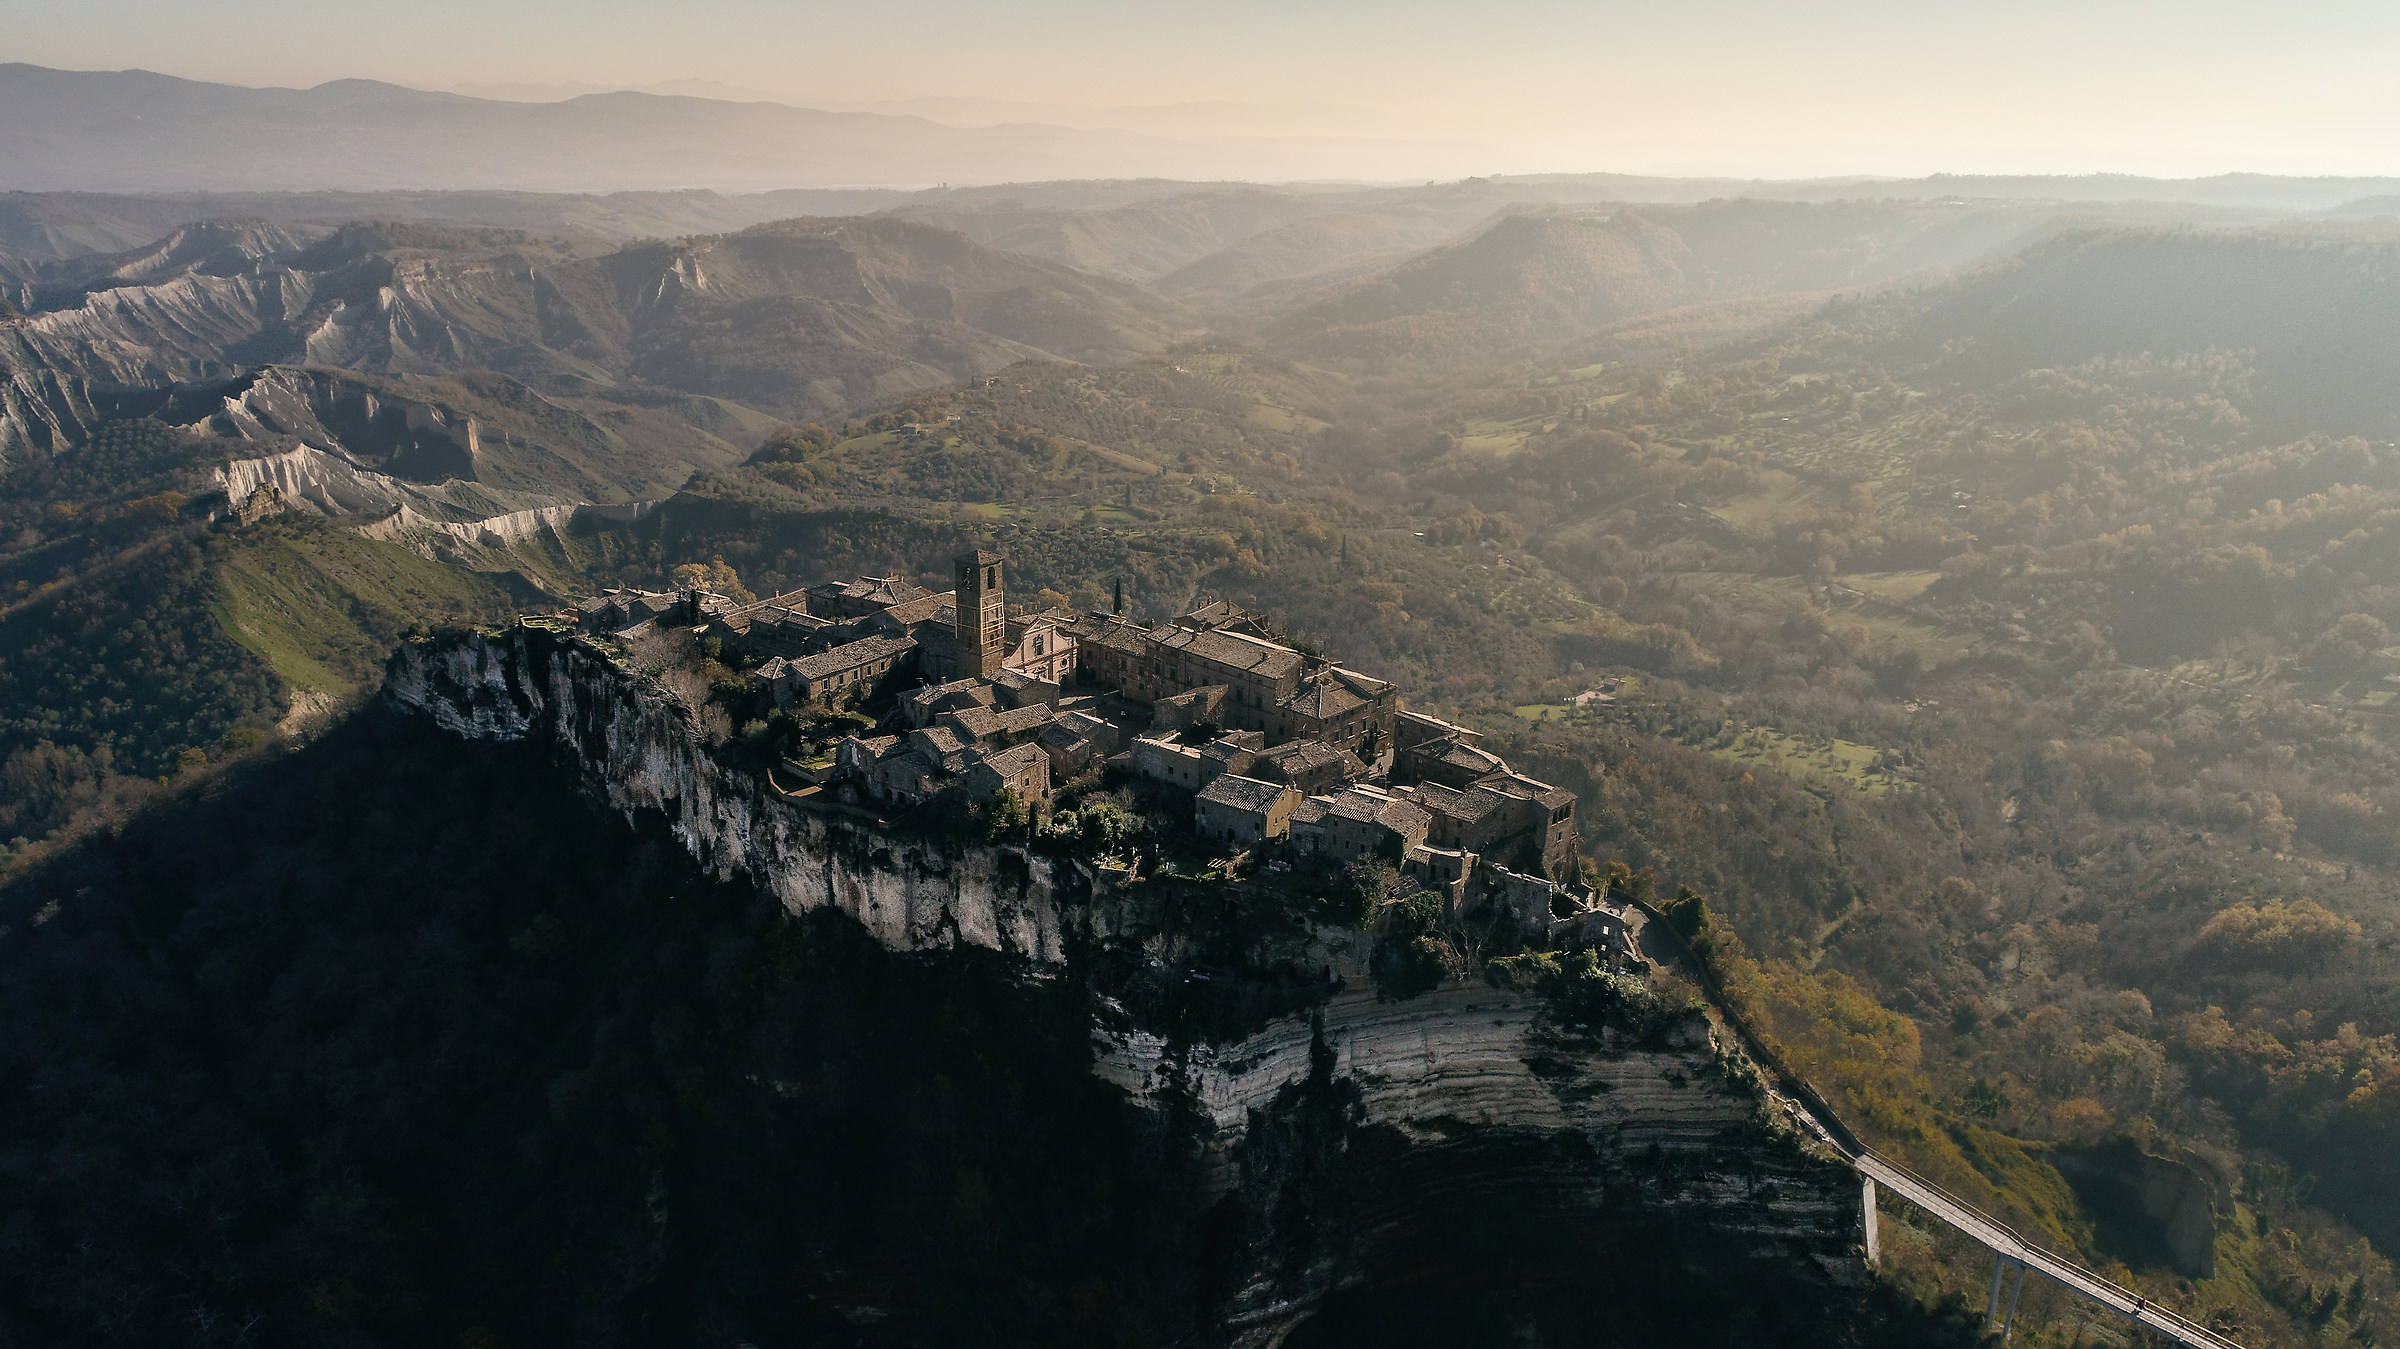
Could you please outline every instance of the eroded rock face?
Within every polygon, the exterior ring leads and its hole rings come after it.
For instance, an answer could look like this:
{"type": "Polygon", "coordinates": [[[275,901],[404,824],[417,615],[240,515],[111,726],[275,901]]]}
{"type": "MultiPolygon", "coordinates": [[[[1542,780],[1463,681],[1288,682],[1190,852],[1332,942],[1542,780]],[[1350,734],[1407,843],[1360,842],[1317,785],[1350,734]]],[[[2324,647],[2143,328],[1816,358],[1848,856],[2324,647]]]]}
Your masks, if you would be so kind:
{"type": "Polygon", "coordinates": [[[1535,995],[1455,984],[1406,1000],[1383,1000],[1357,972],[1359,933],[1305,927],[1248,948],[1247,965],[1193,982],[1191,946],[1172,916],[1226,897],[1098,887],[1078,861],[1006,847],[909,838],[784,802],[771,787],[714,762],[675,696],[583,641],[541,628],[414,642],[394,657],[385,686],[390,697],[468,738],[546,741],[575,765],[589,789],[629,815],[655,814],[708,870],[760,886],[795,915],[829,907],[850,917],[891,950],[928,953],[975,945],[1007,954],[1025,978],[1066,981],[1089,991],[1093,1074],[1122,1089],[1176,1169],[1190,1173],[1189,1211],[1160,1217],[1205,1231],[1213,1267],[1197,1342],[1277,1345],[1336,1293],[1472,1275],[1474,1288],[1499,1294],[1615,1268],[1705,1267],[1719,1280],[1742,1266],[1831,1294],[1859,1271],[1856,1178],[1784,1127],[1779,1106],[1697,1010],[1662,1029],[1572,1031],[1535,995]],[[1192,1008],[1244,979],[1279,990],[1228,1025],[1192,1008]]]}
{"type": "Polygon", "coordinates": [[[538,629],[521,627],[507,634],[412,644],[395,657],[386,679],[387,695],[471,739],[546,740],[573,759],[588,787],[629,816],[656,811],[700,864],[722,879],[747,879],[774,896],[794,915],[829,907],[849,915],[891,949],[922,952],[963,944],[987,947],[1047,968],[1065,963],[1061,889],[1089,890],[1072,868],[1016,849],[955,846],[884,836],[841,819],[782,804],[767,784],[714,763],[695,731],[688,711],[662,685],[616,666],[595,647],[538,629]]]}

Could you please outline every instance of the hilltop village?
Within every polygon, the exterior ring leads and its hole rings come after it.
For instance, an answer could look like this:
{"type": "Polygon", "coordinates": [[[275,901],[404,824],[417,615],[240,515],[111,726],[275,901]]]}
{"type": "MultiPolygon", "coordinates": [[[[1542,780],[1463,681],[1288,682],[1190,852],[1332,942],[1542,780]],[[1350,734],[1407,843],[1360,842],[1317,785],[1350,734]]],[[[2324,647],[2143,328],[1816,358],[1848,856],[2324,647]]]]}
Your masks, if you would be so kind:
{"type": "Polygon", "coordinates": [[[903,811],[939,801],[1044,812],[1060,784],[1114,774],[1188,792],[1192,838],[1227,856],[1271,849],[1280,857],[1339,865],[1378,857],[1460,904],[1472,893],[1499,899],[1541,928],[1550,897],[1579,873],[1575,794],[1516,771],[1473,730],[1404,708],[1393,685],[1293,643],[1265,617],[1216,601],[1149,625],[1111,609],[1022,611],[1007,605],[1007,558],[975,549],[951,560],[952,589],[940,594],[892,576],[832,581],[746,604],[701,588],[672,593],[612,591],[578,604],[572,618],[587,633],[622,634],[650,625],[687,625],[745,679],[758,706],[846,713],[851,728],[809,759],[785,758],[775,769],[793,795],[864,810],[903,811]]]}

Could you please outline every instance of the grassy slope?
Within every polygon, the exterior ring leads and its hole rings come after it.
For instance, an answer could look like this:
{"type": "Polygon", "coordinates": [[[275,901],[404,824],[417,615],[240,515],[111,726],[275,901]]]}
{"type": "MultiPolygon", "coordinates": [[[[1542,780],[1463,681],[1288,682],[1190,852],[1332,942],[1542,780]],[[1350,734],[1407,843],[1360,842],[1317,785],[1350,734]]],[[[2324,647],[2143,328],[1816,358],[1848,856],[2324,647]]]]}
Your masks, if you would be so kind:
{"type": "Polygon", "coordinates": [[[413,623],[464,620],[494,614],[507,607],[507,596],[489,578],[429,561],[403,549],[310,521],[271,521],[246,533],[228,553],[215,576],[213,613],[226,632],[292,689],[339,696],[371,680],[395,637],[413,623]]]}

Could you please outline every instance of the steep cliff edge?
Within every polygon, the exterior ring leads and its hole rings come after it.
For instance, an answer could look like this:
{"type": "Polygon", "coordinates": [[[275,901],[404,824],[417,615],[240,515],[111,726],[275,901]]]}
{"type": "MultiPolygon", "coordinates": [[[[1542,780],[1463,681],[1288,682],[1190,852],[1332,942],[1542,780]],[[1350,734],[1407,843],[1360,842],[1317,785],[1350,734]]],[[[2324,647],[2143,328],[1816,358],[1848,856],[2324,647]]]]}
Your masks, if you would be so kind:
{"type": "MultiPolygon", "coordinates": [[[[1187,1230],[1198,1261],[1195,1340],[1267,1346],[1294,1334],[1339,1343],[1345,1315],[1445,1288],[1448,1305],[1536,1305],[1561,1295],[1622,1314],[1622,1328],[1673,1323],[1666,1288],[1739,1274],[1753,1291],[1862,1317],[1856,1179],[1792,1134],[1746,1062],[1688,1008],[1633,1024],[1573,1024],[1531,993],[1453,984],[1407,1000],[1385,1000],[1354,973],[1359,934],[1304,925],[1208,952],[1209,977],[1192,979],[1213,899],[1205,890],[1098,886],[1074,856],[888,832],[839,812],[794,806],[766,783],[714,761],[677,698],[601,645],[540,626],[412,641],[393,657],[385,686],[392,701],[463,738],[537,745],[572,768],[587,793],[630,820],[657,822],[716,879],[757,887],[793,917],[820,924],[837,913],[889,952],[932,965],[996,955],[1014,980],[1074,999],[1088,1021],[1090,1074],[1121,1092],[1173,1198],[1154,1221],[1187,1230]],[[1230,1000],[1249,1010],[1231,1019],[1206,1013],[1230,1000]]],[[[1764,1329],[1748,1342],[1815,1341],[1764,1329]]]]}

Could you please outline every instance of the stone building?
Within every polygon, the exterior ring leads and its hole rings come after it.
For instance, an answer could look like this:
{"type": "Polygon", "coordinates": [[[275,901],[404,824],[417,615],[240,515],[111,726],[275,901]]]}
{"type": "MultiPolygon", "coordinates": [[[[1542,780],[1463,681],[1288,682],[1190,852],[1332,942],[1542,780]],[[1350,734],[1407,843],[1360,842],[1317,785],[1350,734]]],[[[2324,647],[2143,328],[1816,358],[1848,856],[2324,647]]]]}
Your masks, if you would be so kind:
{"type": "Polygon", "coordinates": [[[1304,690],[1276,709],[1270,721],[1270,736],[1277,741],[1311,739],[1353,754],[1368,764],[1376,763],[1389,752],[1391,721],[1399,706],[1395,685],[1333,665],[1312,673],[1304,690]]]}
{"type": "Polygon", "coordinates": [[[1198,747],[1184,744],[1169,737],[1143,736],[1136,739],[1129,750],[1130,766],[1137,774],[1196,792],[1206,786],[1216,772],[1216,765],[1202,755],[1198,747]]]}
{"type": "Polygon", "coordinates": [[[1401,865],[1404,873],[1442,894],[1451,914],[1470,919],[1504,913],[1522,931],[1549,932],[1555,920],[1554,903],[1562,891],[1548,876],[1518,872],[1497,864],[1472,851],[1421,845],[1409,849],[1401,865]]]}
{"type": "Polygon", "coordinates": [[[1028,811],[1036,809],[1049,798],[1051,790],[1050,761],[1039,745],[1027,743],[996,750],[971,752],[963,787],[970,800],[988,800],[1003,790],[1011,791],[1028,811]]]}
{"type": "Polygon", "coordinates": [[[1313,740],[1294,740],[1259,752],[1251,770],[1259,778],[1289,783],[1307,796],[1336,791],[1343,783],[1365,777],[1369,770],[1357,756],[1313,740]]]}
{"type": "Polygon", "coordinates": [[[1400,708],[1394,716],[1394,749],[1405,749],[1423,741],[1448,737],[1469,745],[1480,747],[1483,738],[1479,732],[1414,711],[1400,708]]]}
{"type": "Polygon", "coordinates": [[[1342,863],[1373,857],[1405,858],[1407,851],[1425,841],[1431,822],[1426,812],[1415,804],[1374,787],[1355,783],[1334,794],[1309,797],[1296,807],[1291,820],[1291,841],[1298,852],[1342,863]]]}
{"type": "Polygon", "coordinates": [[[814,699],[841,695],[855,688],[874,690],[894,680],[895,674],[912,669],[916,639],[904,637],[867,637],[786,663],[798,698],[814,699]]]}
{"type": "Polygon", "coordinates": [[[1577,838],[1574,820],[1575,794],[1516,773],[1503,770],[1459,790],[1432,781],[1396,788],[1396,793],[1412,801],[1430,817],[1427,840],[1435,847],[1467,850],[1537,870],[1556,879],[1574,875],[1577,838]]]}
{"type": "Polygon", "coordinates": [[[1479,781],[1508,771],[1508,765],[1502,757],[1453,737],[1421,741],[1395,752],[1390,775],[1395,783],[1433,782],[1457,790],[1466,790],[1479,781]]]}
{"type": "Polygon", "coordinates": [[[1197,794],[1195,801],[1195,828],[1207,840],[1247,845],[1287,836],[1294,811],[1303,795],[1288,785],[1228,773],[1219,775],[1197,794]]]}
{"type": "Polygon", "coordinates": [[[987,800],[1005,787],[1030,808],[1047,800],[1051,789],[1049,759],[1038,745],[1026,744],[987,749],[970,744],[947,726],[934,726],[910,731],[907,735],[852,736],[837,744],[835,770],[843,796],[902,806],[919,805],[947,792],[955,790],[971,801],[987,800]]]}
{"type": "Polygon", "coordinates": [[[759,657],[801,658],[833,644],[838,633],[828,631],[840,627],[835,621],[810,614],[804,609],[772,602],[727,616],[719,631],[728,652],[759,657]]]}
{"type": "Polygon", "coordinates": [[[851,582],[832,581],[808,588],[804,593],[804,611],[826,619],[857,619],[902,604],[931,597],[934,593],[919,586],[891,577],[863,577],[851,582]]]}
{"type": "Polygon", "coordinates": [[[581,630],[597,634],[616,634],[675,613],[681,607],[682,597],[673,592],[656,592],[631,589],[612,589],[575,604],[575,622],[581,630]]]}
{"type": "MultiPolygon", "coordinates": [[[[738,607],[720,596],[614,591],[578,606],[579,622],[608,632],[654,620],[703,623],[732,659],[756,662],[749,680],[779,703],[900,690],[887,733],[843,741],[835,776],[878,800],[913,802],[942,791],[1014,789],[1031,800],[1048,796],[1050,780],[1109,762],[1200,794],[1235,779],[1194,816],[1199,828],[1222,835],[1237,797],[1262,783],[1290,793],[1289,834],[1296,850],[1344,859],[1417,847],[1560,877],[1574,873],[1574,795],[1512,771],[1472,730],[1400,707],[1395,686],[1288,644],[1275,624],[1223,601],[1207,601],[1165,622],[1143,625],[1111,612],[1009,614],[1004,555],[979,547],[952,558],[953,591],[939,594],[891,576],[825,583],[738,607]],[[1150,712],[1150,729],[1120,754],[1121,727],[1084,710],[1059,718],[1069,684],[1097,685],[1150,712]],[[1390,789],[1365,784],[1388,765],[1390,789]]],[[[1258,819],[1255,839],[1279,837],[1287,814],[1279,807],[1258,819]]]]}
{"type": "Polygon", "coordinates": [[[1054,777],[1071,777],[1117,753],[1120,738],[1116,726],[1088,712],[1077,711],[1060,716],[1038,734],[1037,741],[1051,757],[1054,777]]]}
{"type": "Polygon", "coordinates": [[[1398,703],[1396,687],[1259,635],[1260,626],[1227,605],[1201,609],[1213,627],[1189,614],[1145,629],[1114,615],[1091,614],[1075,625],[1085,676],[1135,701],[1172,707],[1169,717],[1180,725],[1204,719],[1227,728],[1261,732],[1271,745],[1297,739],[1315,739],[1374,763],[1389,750],[1398,703]]]}

